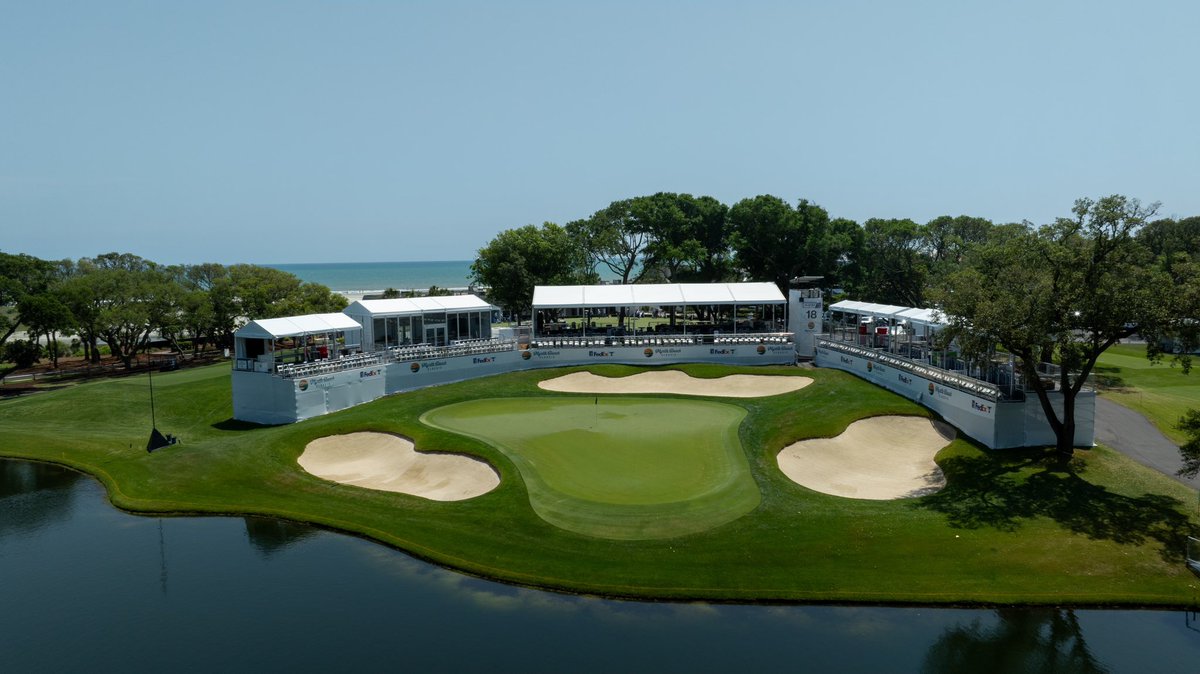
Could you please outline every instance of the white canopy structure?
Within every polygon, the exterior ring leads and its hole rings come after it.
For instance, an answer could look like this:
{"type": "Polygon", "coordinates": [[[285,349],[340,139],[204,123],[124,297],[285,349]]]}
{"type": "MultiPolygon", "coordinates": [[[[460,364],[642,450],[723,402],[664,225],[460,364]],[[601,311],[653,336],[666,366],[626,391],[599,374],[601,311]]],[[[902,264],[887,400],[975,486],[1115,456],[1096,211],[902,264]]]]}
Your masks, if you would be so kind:
{"type": "Polygon", "coordinates": [[[535,286],[532,304],[534,309],[678,306],[786,304],[787,300],[775,284],[768,282],[749,282],[744,283],[595,285],[549,286],[535,286]]]}
{"type": "Polygon", "coordinates": [[[830,305],[830,311],[834,311],[858,315],[892,319],[900,313],[911,309],[909,307],[856,301],[852,300],[843,300],[830,305]]]}
{"type": "Polygon", "coordinates": [[[494,306],[474,295],[452,295],[355,301],[343,311],[363,326],[364,342],[374,351],[416,344],[442,346],[461,341],[490,338],[494,306]]]}
{"type": "MultiPolygon", "coordinates": [[[[772,282],[749,282],[744,283],[713,283],[545,286],[535,286],[532,305],[536,319],[535,325],[548,331],[553,335],[568,335],[574,331],[575,325],[553,320],[564,310],[581,312],[585,318],[595,315],[596,311],[617,310],[632,317],[633,327],[615,328],[618,335],[643,333],[651,328],[639,329],[636,324],[641,309],[664,310],[672,316],[671,327],[675,326],[676,309],[683,309],[680,327],[685,335],[691,332],[780,332],[775,318],[783,319],[788,300],[772,282]],[[689,324],[689,307],[697,308],[696,314],[703,318],[689,324]],[[741,306],[752,308],[748,317],[740,310],[741,306]]],[[[586,319],[579,332],[585,336],[591,327],[586,319]]],[[[654,331],[661,332],[664,326],[656,324],[654,331]]],[[[613,328],[600,328],[612,333],[613,328]]]]}
{"type": "Polygon", "coordinates": [[[235,331],[235,368],[241,370],[273,371],[279,365],[326,359],[339,354],[349,354],[361,349],[362,326],[352,318],[342,313],[324,313],[254,320],[235,331]]]}
{"type": "Polygon", "coordinates": [[[344,310],[347,315],[358,315],[362,314],[374,316],[391,315],[410,315],[444,311],[457,311],[480,310],[490,311],[493,307],[485,301],[473,295],[453,295],[451,296],[437,296],[406,298],[363,300],[356,301],[344,310]]]}
{"type": "Polygon", "coordinates": [[[245,338],[270,339],[360,330],[362,325],[344,313],[325,313],[296,316],[254,320],[235,331],[235,337],[245,338]]]}

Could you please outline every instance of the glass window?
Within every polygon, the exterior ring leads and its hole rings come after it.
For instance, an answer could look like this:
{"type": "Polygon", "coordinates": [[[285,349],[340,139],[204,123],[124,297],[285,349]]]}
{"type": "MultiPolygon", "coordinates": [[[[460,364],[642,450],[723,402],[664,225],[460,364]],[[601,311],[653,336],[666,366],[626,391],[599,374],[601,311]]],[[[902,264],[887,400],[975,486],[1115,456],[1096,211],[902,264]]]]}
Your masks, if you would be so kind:
{"type": "Polygon", "coordinates": [[[481,313],[475,312],[470,314],[470,324],[469,333],[472,338],[481,338],[482,336],[480,328],[481,320],[481,313]]]}
{"type": "Polygon", "coordinates": [[[385,348],[386,342],[385,320],[381,318],[375,318],[372,323],[373,327],[373,339],[376,350],[385,348]]]}

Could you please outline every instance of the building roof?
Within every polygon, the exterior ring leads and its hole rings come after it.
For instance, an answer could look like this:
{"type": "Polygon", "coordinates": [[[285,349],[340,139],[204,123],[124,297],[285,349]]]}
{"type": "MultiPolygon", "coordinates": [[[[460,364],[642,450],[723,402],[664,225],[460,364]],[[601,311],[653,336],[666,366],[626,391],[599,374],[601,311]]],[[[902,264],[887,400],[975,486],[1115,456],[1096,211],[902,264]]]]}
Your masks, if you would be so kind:
{"type": "Polygon", "coordinates": [[[750,282],[746,283],[591,285],[552,286],[535,286],[532,304],[534,308],[564,308],[705,305],[754,304],[782,304],[788,302],[776,285],[769,282],[750,282]]]}
{"type": "Polygon", "coordinates": [[[864,315],[890,318],[903,311],[910,308],[893,305],[879,304],[849,300],[843,300],[830,305],[829,310],[857,314],[861,316],[864,315]]]}
{"type": "Polygon", "coordinates": [[[362,326],[352,318],[342,313],[325,313],[254,320],[234,332],[236,337],[269,339],[282,337],[329,333],[341,331],[360,330],[362,326]]]}
{"type": "Polygon", "coordinates": [[[913,308],[879,304],[849,300],[843,300],[830,305],[830,310],[853,314],[906,321],[913,324],[933,326],[946,326],[945,314],[936,309],[926,308],[913,308]]]}
{"type": "Polygon", "coordinates": [[[345,309],[345,313],[352,315],[387,316],[400,315],[412,315],[445,311],[489,311],[493,308],[490,304],[474,295],[453,295],[449,296],[438,296],[388,299],[360,300],[354,302],[345,309]]]}

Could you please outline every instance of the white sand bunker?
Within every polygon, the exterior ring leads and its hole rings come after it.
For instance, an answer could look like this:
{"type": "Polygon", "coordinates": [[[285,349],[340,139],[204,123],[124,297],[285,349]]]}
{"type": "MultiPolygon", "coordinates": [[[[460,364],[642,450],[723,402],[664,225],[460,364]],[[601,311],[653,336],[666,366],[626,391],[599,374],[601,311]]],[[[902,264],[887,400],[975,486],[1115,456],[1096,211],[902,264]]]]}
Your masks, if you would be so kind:
{"type": "Polygon", "coordinates": [[[298,460],[301,467],[311,474],[334,482],[373,489],[404,493],[438,501],[455,501],[467,499],[489,492],[499,484],[499,475],[485,462],[461,455],[417,453],[411,441],[391,434],[369,432],[358,432],[320,438],[309,443],[298,460]]]}
{"type": "Polygon", "coordinates": [[[784,448],[777,457],[780,468],[794,482],[820,492],[850,498],[879,500],[916,497],[936,492],[945,485],[945,477],[932,458],[955,437],[952,428],[921,417],[883,416],[853,422],[840,436],[800,441],[784,448]]]}
{"type": "Polygon", "coordinates": [[[538,387],[554,392],[609,394],[650,393],[663,393],[705,396],[745,398],[771,396],[799,390],[813,382],[812,378],[797,376],[748,375],[730,375],[713,379],[695,378],[677,369],[645,372],[629,376],[616,378],[604,377],[582,371],[539,382],[538,387]]]}

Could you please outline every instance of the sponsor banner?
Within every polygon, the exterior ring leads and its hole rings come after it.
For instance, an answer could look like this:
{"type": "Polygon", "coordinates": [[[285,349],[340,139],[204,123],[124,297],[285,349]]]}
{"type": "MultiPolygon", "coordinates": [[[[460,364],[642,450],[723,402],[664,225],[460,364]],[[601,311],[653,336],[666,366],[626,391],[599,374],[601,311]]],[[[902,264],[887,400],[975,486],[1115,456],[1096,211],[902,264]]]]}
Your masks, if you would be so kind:
{"type": "Polygon", "coordinates": [[[936,411],[945,419],[968,435],[989,446],[996,446],[998,420],[996,412],[997,403],[925,378],[894,365],[882,363],[866,355],[851,356],[833,349],[817,348],[815,364],[821,367],[830,367],[850,372],[887,389],[904,396],[936,411]]]}
{"type": "Polygon", "coordinates": [[[660,364],[704,362],[753,365],[776,364],[791,364],[796,358],[791,344],[746,344],[724,345],[697,344],[674,346],[605,346],[582,348],[544,348],[532,347],[520,358],[530,367],[566,366],[605,362],[636,365],[649,363],[660,364]]]}

